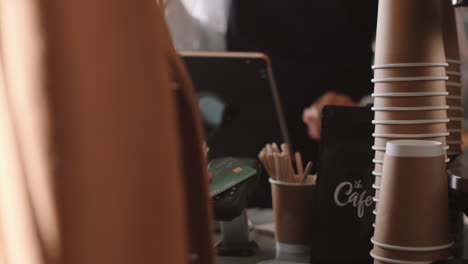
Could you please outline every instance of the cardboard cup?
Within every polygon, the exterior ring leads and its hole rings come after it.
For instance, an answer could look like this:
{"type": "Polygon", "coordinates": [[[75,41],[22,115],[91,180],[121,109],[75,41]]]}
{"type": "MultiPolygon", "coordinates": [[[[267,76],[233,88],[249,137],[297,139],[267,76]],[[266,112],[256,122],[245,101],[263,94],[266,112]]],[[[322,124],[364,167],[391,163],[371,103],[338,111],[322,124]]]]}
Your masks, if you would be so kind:
{"type": "Polygon", "coordinates": [[[446,177],[444,152],[440,142],[421,140],[396,140],[387,143],[386,152],[384,157],[383,174],[381,185],[379,201],[379,213],[376,219],[376,227],[374,235],[374,240],[385,244],[412,247],[431,247],[450,243],[450,237],[448,201],[448,189],[446,177]]]}
{"type": "Polygon", "coordinates": [[[284,183],[270,179],[275,220],[275,237],[276,241],[291,248],[307,246],[310,244],[312,235],[311,230],[312,230],[314,214],[313,206],[316,187],[315,182],[315,177],[309,176],[313,181],[305,184],[295,183],[284,183]]]}
{"type": "Polygon", "coordinates": [[[402,251],[392,250],[385,249],[375,245],[374,246],[372,251],[375,256],[383,258],[404,261],[423,261],[432,262],[440,260],[446,260],[451,257],[451,253],[449,249],[435,251],[421,252],[402,251]]]}
{"type": "Polygon", "coordinates": [[[374,97],[374,107],[402,107],[423,106],[443,106],[447,105],[446,96],[424,96],[420,97],[374,97]]]}
{"type": "Polygon", "coordinates": [[[446,76],[446,67],[442,66],[437,67],[396,67],[380,69],[374,69],[374,78],[376,79],[394,77],[401,77],[424,76],[446,76]]]}
{"type": "Polygon", "coordinates": [[[379,3],[376,38],[375,65],[410,62],[442,62],[446,60],[444,51],[443,36],[442,37],[440,7],[438,1],[433,1],[429,3],[424,0],[415,0],[411,1],[403,0],[381,0],[379,3]]]}
{"type": "Polygon", "coordinates": [[[418,81],[396,82],[383,82],[374,84],[374,93],[396,93],[407,92],[405,93],[412,92],[446,92],[446,81],[442,80],[438,80],[436,81],[418,81]]]}
{"type": "Polygon", "coordinates": [[[447,110],[429,110],[427,111],[374,111],[374,120],[417,120],[438,119],[447,119],[447,110]]]}
{"type": "Polygon", "coordinates": [[[447,86],[447,88],[446,89],[449,94],[449,96],[462,96],[462,91],[460,87],[455,87],[447,86]]]}
{"type": "Polygon", "coordinates": [[[443,133],[447,131],[447,123],[433,123],[429,124],[391,124],[387,125],[381,124],[375,124],[375,133],[382,134],[412,134],[429,133],[427,134],[436,133],[443,133]]]}

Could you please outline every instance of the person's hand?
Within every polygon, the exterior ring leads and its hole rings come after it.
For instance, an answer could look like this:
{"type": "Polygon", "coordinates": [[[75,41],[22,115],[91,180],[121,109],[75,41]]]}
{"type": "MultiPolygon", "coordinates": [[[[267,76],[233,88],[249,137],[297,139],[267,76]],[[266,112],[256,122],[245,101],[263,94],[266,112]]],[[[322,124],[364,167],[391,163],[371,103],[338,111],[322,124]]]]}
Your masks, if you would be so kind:
{"type": "Polygon", "coordinates": [[[310,137],[317,140],[320,139],[321,133],[322,111],[323,107],[326,105],[354,106],[358,105],[348,96],[342,94],[338,94],[334,92],[328,92],[323,95],[309,107],[303,111],[303,122],[307,125],[308,133],[310,137]]]}

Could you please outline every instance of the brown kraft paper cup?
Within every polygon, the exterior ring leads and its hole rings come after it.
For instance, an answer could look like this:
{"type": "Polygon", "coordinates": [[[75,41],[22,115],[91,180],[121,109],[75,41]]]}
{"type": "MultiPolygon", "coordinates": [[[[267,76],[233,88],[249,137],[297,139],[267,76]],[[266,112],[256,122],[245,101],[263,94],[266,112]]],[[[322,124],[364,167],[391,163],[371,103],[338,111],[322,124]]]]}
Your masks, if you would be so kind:
{"type": "Polygon", "coordinates": [[[412,111],[378,111],[374,111],[374,120],[380,121],[383,120],[420,120],[441,119],[447,119],[447,110],[434,110],[412,111]]]}
{"type": "MultiPolygon", "coordinates": [[[[312,237],[311,229],[313,226],[313,210],[315,191],[315,183],[303,184],[297,184],[279,183],[270,179],[271,184],[273,205],[275,220],[275,237],[276,241],[283,243],[295,245],[309,245],[312,237]]],[[[316,177],[308,177],[312,179],[316,177]]]]}
{"type": "Polygon", "coordinates": [[[441,16],[438,1],[414,0],[410,1],[404,0],[380,0],[379,3],[376,39],[375,65],[394,63],[415,62],[445,62],[445,57],[443,39],[441,25],[441,16]]]}
{"type": "Polygon", "coordinates": [[[376,124],[375,127],[375,133],[382,134],[426,134],[439,133],[443,133],[447,132],[447,127],[446,123],[432,123],[430,124],[384,124],[386,125],[376,124]]]}
{"type": "Polygon", "coordinates": [[[426,106],[445,106],[448,104],[445,96],[415,96],[411,97],[374,97],[374,107],[403,107],[426,106]]]}
{"type": "Polygon", "coordinates": [[[385,249],[378,246],[374,245],[373,249],[373,253],[378,256],[382,257],[396,260],[409,261],[427,261],[432,262],[438,260],[444,260],[448,259],[451,255],[450,249],[441,250],[437,251],[419,252],[400,251],[394,250],[385,249]]]}
{"type": "Polygon", "coordinates": [[[432,67],[425,66],[421,67],[398,67],[374,69],[374,78],[378,79],[382,78],[401,77],[427,76],[446,76],[446,67],[442,66],[430,66],[432,67]]]}
{"type": "Polygon", "coordinates": [[[448,189],[446,177],[444,155],[433,157],[401,157],[389,155],[387,145],[387,154],[385,155],[382,182],[382,187],[380,191],[379,212],[376,219],[376,227],[374,235],[374,240],[381,243],[392,245],[412,247],[429,247],[443,245],[451,242],[449,238],[448,197],[448,189]]]}
{"type": "Polygon", "coordinates": [[[434,80],[432,81],[416,81],[394,82],[380,82],[374,84],[374,93],[399,93],[403,92],[407,93],[412,92],[446,92],[446,85],[445,80],[434,80]]]}

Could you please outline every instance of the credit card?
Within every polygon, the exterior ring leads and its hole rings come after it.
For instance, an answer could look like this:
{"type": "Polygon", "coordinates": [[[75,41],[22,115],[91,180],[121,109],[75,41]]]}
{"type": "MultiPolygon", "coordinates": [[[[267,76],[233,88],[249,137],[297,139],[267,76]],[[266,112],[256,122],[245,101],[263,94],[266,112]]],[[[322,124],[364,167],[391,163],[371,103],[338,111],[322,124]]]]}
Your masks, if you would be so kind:
{"type": "Polygon", "coordinates": [[[217,195],[246,180],[256,174],[256,170],[246,165],[237,159],[229,157],[212,164],[209,168],[212,174],[212,181],[210,184],[210,196],[212,197],[217,195]]]}

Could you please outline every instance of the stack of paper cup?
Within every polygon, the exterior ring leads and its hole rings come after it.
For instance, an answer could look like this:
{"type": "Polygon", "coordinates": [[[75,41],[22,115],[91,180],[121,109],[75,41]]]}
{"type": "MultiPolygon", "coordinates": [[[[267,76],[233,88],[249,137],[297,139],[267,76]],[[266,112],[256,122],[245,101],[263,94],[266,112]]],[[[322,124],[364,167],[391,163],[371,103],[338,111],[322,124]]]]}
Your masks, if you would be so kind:
{"type": "Polygon", "coordinates": [[[383,178],[381,184],[380,200],[376,222],[374,236],[372,240],[374,247],[371,253],[376,263],[432,263],[433,261],[444,260],[451,256],[450,248],[454,245],[449,233],[448,190],[444,161],[445,157],[441,142],[436,141],[416,140],[398,140],[387,142],[384,158],[383,178]]]}
{"type": "Polygon", "coordinates": [[[374,200],[378,201],[380,183],[383,172],[384,156],[386,143],[391,140],[406,139],[414,139],[438,141],[443,145],[444,150],[448,149],[446,138],[449,134],[447,127],[449,120],[447,114],[448,109],[446,82],[448,78],[446,72],[447,63],[445,57],[441,25],[440,6],[438,0],[380,0],[379,5],[376,41],[376,48],[373,84],[374,82],[374,119],[375,131],[373,135],[375,139],[373,148],[375,152],[374,162],[375,166],[373,173],[376,177],[375,185],[376,195],[374,200]]]}
{"type": "MultiPolygon", "coordinates": [[[[380,186],[380,178],[382,174],[383,157],[385,153],[385,146],[388,141],[399,139],[412,139],[431,140],[441,142],[446,150],[450,147],[446,145],[446,138],[449,134],[447,128],[448,119],[447,114],[448,107],[446,101],[447,92],[445,90],[445,63],[402,63],[398,64],[374,65],[375,73],[374,83],[375,87],[373,95],[374,99],[374,119],[375,131],[373,135],[375,139],[373,149],[375,153],[374,159],[375,167],[373,173],[376,177],[375,187],[380,186]],[[405,75],[413,74],[410,72],[423,72],[426,71],[426,77],[421,77],[416,81],[405,75]],[[404,77],[384,77],[398,74],[404,77]],[[429,75],[431,72],[434,76],[429,75]]],[[[378,199],[379,191],[377,187],[376,198],[378,199]]]]}

